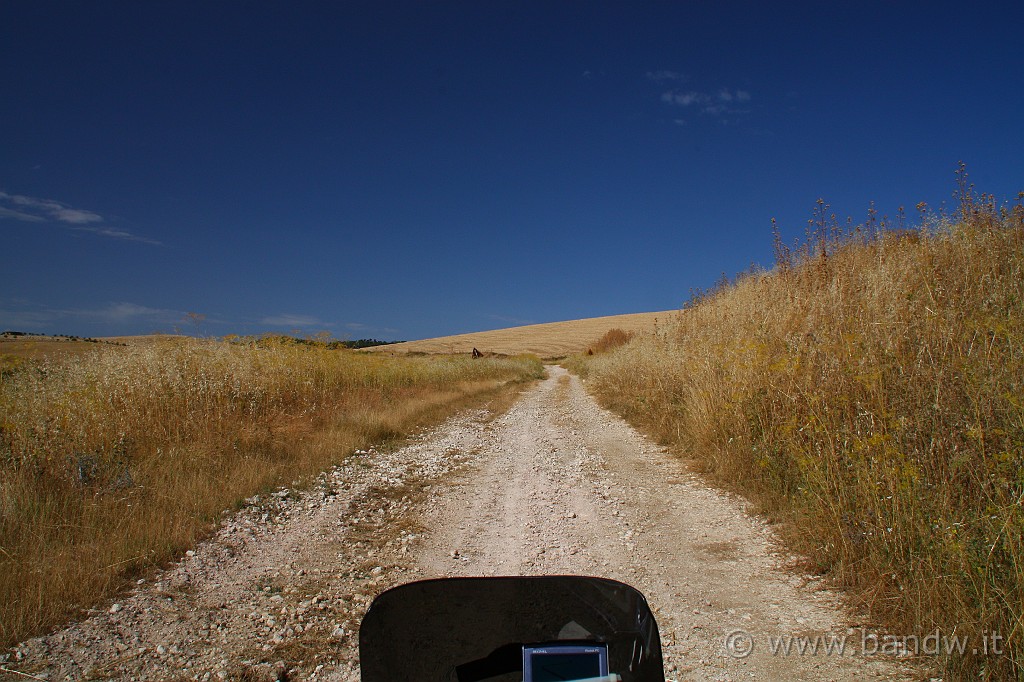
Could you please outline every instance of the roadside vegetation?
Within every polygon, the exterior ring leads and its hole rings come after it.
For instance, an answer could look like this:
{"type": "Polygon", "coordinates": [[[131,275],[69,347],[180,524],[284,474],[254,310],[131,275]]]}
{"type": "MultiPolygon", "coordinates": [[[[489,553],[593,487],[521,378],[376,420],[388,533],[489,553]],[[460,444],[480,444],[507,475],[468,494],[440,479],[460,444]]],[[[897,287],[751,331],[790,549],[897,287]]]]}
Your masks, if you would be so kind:
{"type": "Polygon", "coordinates": [[[606,352],[629,342],[636,334],[633,332],[627,332],[619,328],[612,328],[605,333],[587,349],[587,355],[592,355],[596,353],[606,352]]]}
{"type": "Polygon", "coordinates": [[[906,230],[902,210],[895,226],[871,212],[865,225],[843,227],[820,201],[804,242],[789,248],[776,238],[777,265],[772,272],[752,272],[693,299],[674,323],[607,352],[575,358],[571,363],[605,403],[694,462],[719,483],[746,496],[778,523],[783,536],[810,562],[808,567],[845,588],[885,633],[968,637],[966,653],[930,660],[943,666],[945,679],[1024,680],[1024,286],[1024,206],[999,206],[993,197],[975,193],[961,165],[955,214],[933,213],[920,204],[920,226],[906,230]],[[992,655],[993,632],[1001,637],[1002,655],[992,655]],[[989,656],[981,649],[988,636],[989,656]]]}
{"type": "Polygon", "coordinates": [[[180,338],[124,347],[100,345],[92,352],[10,363],[0,376],[0,647],[53,627],[84,609],[96,606],[138,575],[179,555],[211,529],[223,513],[254,494],[315,475],[360,448],[392,441],[465,407],[507,398],[522,382],[543,375],[537,358],[391,357],[330,348],[327,344],[293,343],[278,340],[224,342],[180,338]]]}

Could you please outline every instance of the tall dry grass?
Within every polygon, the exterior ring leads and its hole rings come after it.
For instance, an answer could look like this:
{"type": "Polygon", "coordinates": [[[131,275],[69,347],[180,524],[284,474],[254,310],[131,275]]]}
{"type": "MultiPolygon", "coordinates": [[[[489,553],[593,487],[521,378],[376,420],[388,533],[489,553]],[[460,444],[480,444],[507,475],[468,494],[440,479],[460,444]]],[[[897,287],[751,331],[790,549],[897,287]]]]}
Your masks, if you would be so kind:
{"type": "Polygon", "coordinates": [[[223,512],[260,490],[315,474],[360,447],[393,439],[468,403],[496,395],[498,385],[541,375],[543,368],[535,358],[473,360],[467,357],[395,358],[286,343],[232,344],[212,341],[178,340],[146,346],[97,348],[93,353],[6,368],[0,376],[0,645],[6,645],[60,623],[80,608],[92,606],[124,585],[132,575],[168,560],[195,542],[223,512]]]}
{"type": "Polygon", "coordinates": [[[1024,207],[999,207],[991,196],[976,196],[961,169],[960,208],[953,216],[925,215],[921,230],[885,232],[872,223],[842,231],[821,204],[805,244],[795,250],[776,244],[780,262],[772,273],[753,273],[706,296],[682,312],[673,329],[639,338],[614,352],[574,361],[606,403],[704,467],[716,480],[746,495],[781,523],[783,533],[817,568],[845,587],[890,633],[963,635],[980,648],[983,635],[1003,636],[1003,655],[952,655],[941,661],[948,679],[1024,679],[1024,298],[1024,207]]]}
{"type": "Polygon", "coordinates": [[[628,332],[619,328],[612,328],[603,334],[600,338],[588,347],[586,354],[589,355],[606,352],[623,345],[629,342],[636,334],[635,332],[628,332]]]}

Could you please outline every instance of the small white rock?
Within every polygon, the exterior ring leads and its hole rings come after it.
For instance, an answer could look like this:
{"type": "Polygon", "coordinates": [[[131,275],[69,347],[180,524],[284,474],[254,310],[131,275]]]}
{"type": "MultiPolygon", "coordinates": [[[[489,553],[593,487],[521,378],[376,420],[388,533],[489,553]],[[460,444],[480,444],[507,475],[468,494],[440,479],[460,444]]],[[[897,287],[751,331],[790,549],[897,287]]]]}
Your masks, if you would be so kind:
{"type": "Polygon", "coordinates": [[[119,603],[115,603],[110,607],[109,612],[113,614],[117,613],[122,610],[123,606],[119,603]]]}

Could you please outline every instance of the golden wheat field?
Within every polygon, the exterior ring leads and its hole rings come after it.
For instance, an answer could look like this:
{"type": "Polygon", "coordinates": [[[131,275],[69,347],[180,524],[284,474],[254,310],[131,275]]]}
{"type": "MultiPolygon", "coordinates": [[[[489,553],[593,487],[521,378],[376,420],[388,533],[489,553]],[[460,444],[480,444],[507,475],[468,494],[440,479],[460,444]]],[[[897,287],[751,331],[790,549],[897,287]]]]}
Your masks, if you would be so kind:
{"type": "Polygon", "coordinates": [[[0,647],[54,627],[123,588],[131,577],[164,564],[204,535],[223,512],[253,494],[310,477],[371,444],[386,444],[468,406],[501,399],[544,371],[538,358],[402,357],[373,356],[313,343],[277,338],[230,342],[183,338],[145,338],[124,344],[70,342],[36,339],[40,348],[19,347],[0,369],[0,621],[0,647]]]}
{"type": "Polygon", "coordinates": [[[474,348],[486,354],[514,355],[524,353],[534,354],[545,359],[560,358],[576,353],[584,352],[598,341],[609,329],[620,329],[628,333],[650,332],[669,323],[678,315],[680,311],[662,311],[608,316],[531,325],[420,340],[369,348],[363,352],[395,354],[422,353],[432,354],[471,353],[474,348]]]}

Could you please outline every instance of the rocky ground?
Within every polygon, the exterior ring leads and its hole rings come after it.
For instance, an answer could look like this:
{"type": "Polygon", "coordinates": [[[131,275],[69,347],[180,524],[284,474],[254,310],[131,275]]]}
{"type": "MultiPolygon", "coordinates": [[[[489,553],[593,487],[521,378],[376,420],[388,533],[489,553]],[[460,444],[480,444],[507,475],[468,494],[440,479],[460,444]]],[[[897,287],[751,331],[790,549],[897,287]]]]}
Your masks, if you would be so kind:
{"type": "Polygon", "coordinates": [[[59,632],[21,644],[3,657],[1,679],[249,680],[358,680],[358,624],[373,596],[392,586],[420,578],[463,575],[584,574],[613,578],[633,585],[646,594],[661,628],[668,680],[792,680],[921,679],[899,661],[846,648],[845,655],[771,652],[779,637],[847,637],[857,644],[859,621],[813,579],[794,571],[792,560],[779,550],[769,528],[748,514],[742,501],[711,489],[685,467],[593,401],[578,379],[553,366],[547,379],[529,390],[502,416],[479,411],[463,414],[392,452],[358,452],[305,490],[283,489],[265,498],[252,498],[242,511],[227,515],[218,532],[172,567],[87,618],[59,632]]]}

